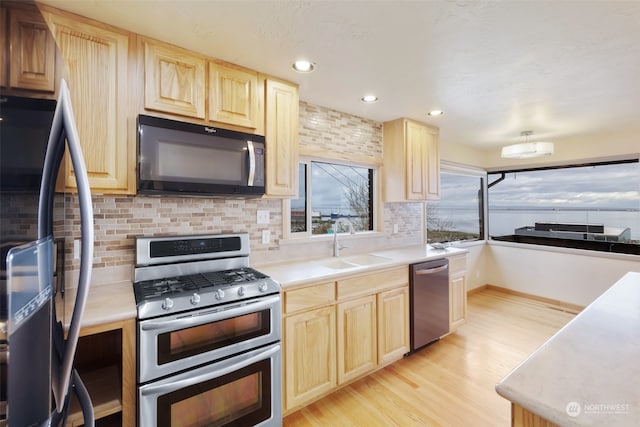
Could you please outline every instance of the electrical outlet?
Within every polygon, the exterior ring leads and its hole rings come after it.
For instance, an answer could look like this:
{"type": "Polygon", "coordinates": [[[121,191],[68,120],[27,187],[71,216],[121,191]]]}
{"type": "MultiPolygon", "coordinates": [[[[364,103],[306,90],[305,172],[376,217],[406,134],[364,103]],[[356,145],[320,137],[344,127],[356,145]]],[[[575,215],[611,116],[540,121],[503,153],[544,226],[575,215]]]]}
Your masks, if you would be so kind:
{"type": "Polygon", "coordinates": [[[399,229],[398,224],[393,224],[393,234],[397,234],[399,231],[399,229]]]}
{"type": "Polygon", "coordinates": [[[268,210],[258,210],[257,213],[257,224],[269,224],[270,222],[270,211],[268,210]]]}
{"type": "Polygon", "coordinates": [[[73,253],[73,258],[75,259],[79,259],[80,257],[80,239],[76,239],[74,240],[73,253]]]}
{"type": "Polygon", "coordinates": [[[268,244],[270,241],[270,230],[263,230],[262,233],[262,243],[264,244],[268,244]]]}

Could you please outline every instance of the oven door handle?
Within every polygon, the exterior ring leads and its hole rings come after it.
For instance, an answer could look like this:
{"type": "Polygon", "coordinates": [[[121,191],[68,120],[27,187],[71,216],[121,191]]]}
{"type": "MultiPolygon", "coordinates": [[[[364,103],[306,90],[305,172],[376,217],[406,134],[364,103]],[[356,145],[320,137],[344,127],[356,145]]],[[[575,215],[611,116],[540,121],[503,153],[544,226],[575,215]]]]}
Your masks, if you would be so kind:
{"type": "Polygon", "coordinates": [[[277,306],[280,300],[279,294],[272,297],[255,301],[240,303],[224,309],[212,311],[213,310],[206,310],[197,314],[173,319],[165,319],[148,321],[144,321],[140,323],[141,330],[145,331],[164,330],[175,330],[201,324],[213,322],[264,309],[277,306]]]}
{"type": "Polygon", "coordinates": [[[224,365],[211,369],[206,370],[203,374],[193,376],[189,375],[182,379],[176,379],[166,383],[161,383],[156,385],[152,384],[148,384],[140,390],[142,396],[153,395],[162,395],[168,393],[217,378],[241,369],[254,363],[271,357],[282,349],[279,343],[267,348],[263,351],[253,355],[236,363],[225,366],[224,365]]]}

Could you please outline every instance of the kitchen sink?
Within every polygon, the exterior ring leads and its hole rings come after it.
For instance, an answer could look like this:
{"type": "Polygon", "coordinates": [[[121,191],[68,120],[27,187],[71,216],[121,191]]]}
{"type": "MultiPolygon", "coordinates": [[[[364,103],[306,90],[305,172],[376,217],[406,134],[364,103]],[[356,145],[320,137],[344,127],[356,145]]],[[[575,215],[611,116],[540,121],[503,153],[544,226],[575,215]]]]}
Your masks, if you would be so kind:
{"type": "Polygon", "coordinates": [[[391,260],[390,258],[368,254],[364,254],[360,255],[356,255],[329,259],[328,260],[318,261],[319,264],[325,267],[333,269],[343,269],[374,265],[386,262],[391,260]]]}
{"type": "Polygon", "coordinates": [[[325,267],[333,269],[340,269],[353,268],[357,265],[350,263],[346,262],[339,258],[334,258],[330,259],[321,261],[318,261],[319,264],[325,267]]]}
{"type": "Polygon", "coordinates": [[[361,255],[356,255],[343,258],[344,261],[350,263],[360,266],[374,265],[386,262],[391,260],[390,258],[369,254],[363,254],[361,255]]]}

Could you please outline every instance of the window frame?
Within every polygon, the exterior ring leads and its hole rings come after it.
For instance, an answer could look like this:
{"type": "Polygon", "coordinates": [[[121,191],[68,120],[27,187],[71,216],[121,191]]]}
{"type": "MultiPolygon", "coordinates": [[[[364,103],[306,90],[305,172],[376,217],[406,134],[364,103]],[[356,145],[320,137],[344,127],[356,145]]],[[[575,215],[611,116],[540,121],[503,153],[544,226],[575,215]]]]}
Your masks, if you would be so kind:
{"type": "Polygon", "coordinates": [[[380,190],[381,186],[380,175],[380,163],[357,162],[338,159],[319,157],[301,156],[298,160],[298,173],[300,164],[306,164],[306,180],[305,191],[307,195],[305,202],[306,218],[306,231],[300,232],[291,232],[291,201],[299,196],[289,199],[283,199],[282,209],[283,215],[283,221],[282,223],[284,240],[321,239],[333,239],[333,234],[328,233],[320,234],[312,234],[312,219],[311,200],[313,196],[313,190],[311,187],[311,166],[312,162],[329,163],[339,165],[357,167],[371,169],[373,174],[372,183],[374,188],[369,192],[372,196],[371,206],[372,224],[373,230],[358,231],[353,235],[347,236],[350,238],[357,238],[363,236],[367,236],[381,232],[381,223],[380,190]]]}
{"type": "MultiPolygon", "coordinates": [[[[447,173],[468,176],[482,179],[481,187],[482,193],[482,210],[481,215],[482,227],[479,238],[475,240],[456,241],[455,246],[472,246],[480,244],[486,244],[488,237],[488,225],[487,210],[488,206],[487,199],[487,191],[488,173],[485,169],[469,165],[444,160],[440,160],[440,173],[447,173]]],[[[430,201],[425,201],[424,221],[425,243],[429,244],[426,240],[428,239],[427,220],[427,206],[430,201]]]]}

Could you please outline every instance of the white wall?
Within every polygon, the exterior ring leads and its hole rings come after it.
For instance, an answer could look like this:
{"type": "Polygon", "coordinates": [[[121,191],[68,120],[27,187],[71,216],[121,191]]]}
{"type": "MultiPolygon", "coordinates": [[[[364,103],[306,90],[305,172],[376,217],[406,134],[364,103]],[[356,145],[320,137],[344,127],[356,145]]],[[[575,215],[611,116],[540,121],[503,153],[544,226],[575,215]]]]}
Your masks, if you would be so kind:
{"type": "Polygon", "coordinates": [[[486,283],[518,291],[579,305],[585,306],[589,304],[629,271],[640,272],[640,260],[638,256],[626,255],[613,255],[594,252],[567,250],[544,247],[528,246],[492,242],[485,246],[483,260],[484,276],[486,283]]]}
{"type": "Polygon", "coordinates": [[[486,275],[487,269],[486,269],[484,260],[486,251],[486,246],[483,242],[478,244],[466,245],[462,248],[468,250],[466,266],[467,276],[467,290],[469,290],[483,286],[488,283],[486,275]]]}

